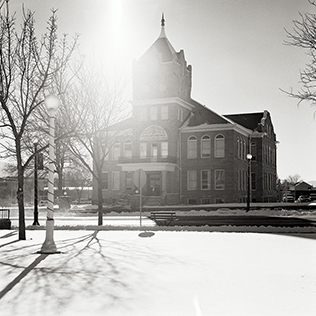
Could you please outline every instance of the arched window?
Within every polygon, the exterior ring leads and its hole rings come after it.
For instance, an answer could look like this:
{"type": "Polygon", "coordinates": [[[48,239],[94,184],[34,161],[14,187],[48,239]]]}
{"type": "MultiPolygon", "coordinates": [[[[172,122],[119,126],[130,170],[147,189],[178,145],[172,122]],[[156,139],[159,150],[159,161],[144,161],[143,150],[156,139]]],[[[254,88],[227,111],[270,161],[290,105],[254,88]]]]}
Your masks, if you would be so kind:
{"type": "Polygon", "coordinates": [[[120,143],[121,142],[117,141],[113,144],[112,153],[112,160],[118,160],[118,158],[120,155],[120,147],[121,149],[120,143]]]}
{"type": "Polygon", "coordinates": [[[188,140],[187,147],[187,158],[197,158],[197,141],[196,137],[192,136],[190,136],[188,140]]]}
{"type": "Polygon", "coordinates": [[[201,140],[201,157],[204,158],[209,158],[211,155],[211,140],[209,136],[208,135],[204,135],[201,140]]]}
{"type": "Polygon", "coordinates": [[[124,156],[127,157],[132,157],[132,141],[129,139],[127,139],[124,144],[124,156]]]}
{"type": "Polygon", "coordinates": [[[220,158],[225,157],[225,139],[223,135],[220,134],[215,137],[215,151],[214,149],[215,154],[215,158],[220,158]]]}

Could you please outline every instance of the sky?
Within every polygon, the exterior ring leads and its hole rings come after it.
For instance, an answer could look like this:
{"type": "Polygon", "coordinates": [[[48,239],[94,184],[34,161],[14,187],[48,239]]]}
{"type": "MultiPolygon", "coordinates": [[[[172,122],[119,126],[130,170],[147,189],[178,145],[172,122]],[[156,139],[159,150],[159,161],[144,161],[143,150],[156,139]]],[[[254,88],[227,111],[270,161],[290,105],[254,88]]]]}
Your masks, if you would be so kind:
{"type": "MultiPolygon", "coordinates": [[[[316,135],[316,120],[313,116],[316,109],[305,102],[298,107],[298,102],[280,90],[296,91],[300,88],[299,81],[299,73],[309,60],[307,52],[300,48],[283,44],[287,38],[285,30],[293,31],[293,20],[300,19],[299,13],[316,12],[316,8],[309,4],[307,0],[124,0],[96,0],[92,1],[80,0],[27,0],[25,7],[34,11],[39,34],[45,30],[45,24],[52,8],[58,9],[58,23],[60,33],[66,33],[71,37],[80,33],[79,50],[90,62],[106,64],[107,73],[123,74],[130,79],[133,59],[139,59],[142,55],[159,36],[161,15],[164,11],[166,23],[165,33],[177,52],[183,49],[188,63],[193,66],[192,85],[192,98],[220,114],[227,114],[269,111],[271,115],[278,141],[277,150],[277,172],[280,180],[297,173],[303,181],[316,181],[316,147],[313,139],[316,135]]],[[[12,11],[17,11],[17,16],[21,14],[22,1],[10,0],[12,11]]]]}

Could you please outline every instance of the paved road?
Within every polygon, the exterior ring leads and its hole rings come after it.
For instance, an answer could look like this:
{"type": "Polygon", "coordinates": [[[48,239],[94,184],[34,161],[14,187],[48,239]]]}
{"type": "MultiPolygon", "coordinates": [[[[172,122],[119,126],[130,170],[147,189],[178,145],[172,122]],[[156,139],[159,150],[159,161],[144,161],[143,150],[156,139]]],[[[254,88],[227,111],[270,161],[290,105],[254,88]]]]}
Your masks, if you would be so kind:
{"type": "MultiPolygon", "coordinates": [[[[206,225],[213,226],[225,226],[229,225],[238,226],[263,226],[286,227],[307,227],[316,226],[316,218],[289,217],[267,216],[244,215],[240,216],[235,215],[231,216],[227,215],[223,216],[216,216],[178,216],[177,220],[171,222],[168,226],[202,226],[206,225]]],[[[76,226],[97,225],[97,215],[93,216],[55,216],[55,226],[76,226]]],[[[103,225],[121,227],[125,226],[136,227],[140,226],[140,216],[109,216],[105,215],[103,218],[103,225]]],[[[142,218],[142,225],[145,226],[166,225],[166,222],[162,221],[155,222],[144,216],[142,218]]],[[[26,216],[26,226],[32,225],[33,221],[33,216],[26,216]]],[[[18,217],[11,217],[12,226],[18,226],[18,217]]],[[[40,216],[39,221],[40,225],[46,225],[46,219],[44,216],[40,216]]]]}

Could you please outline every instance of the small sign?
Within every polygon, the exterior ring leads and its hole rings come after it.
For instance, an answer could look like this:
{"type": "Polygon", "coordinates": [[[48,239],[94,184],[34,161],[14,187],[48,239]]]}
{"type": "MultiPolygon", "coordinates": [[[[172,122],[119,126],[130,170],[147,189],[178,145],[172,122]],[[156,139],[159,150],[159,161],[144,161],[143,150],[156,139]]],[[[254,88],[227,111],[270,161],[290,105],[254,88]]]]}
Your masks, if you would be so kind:
{"type": "Polygon", "coordinates": [[[135,171],[133,175],[133,183],[134,183],[136,187],[140,188],[144,186],[145,185],[147,180],[147,176],[144,170],[140,169],[139,169],[135,171]]]}

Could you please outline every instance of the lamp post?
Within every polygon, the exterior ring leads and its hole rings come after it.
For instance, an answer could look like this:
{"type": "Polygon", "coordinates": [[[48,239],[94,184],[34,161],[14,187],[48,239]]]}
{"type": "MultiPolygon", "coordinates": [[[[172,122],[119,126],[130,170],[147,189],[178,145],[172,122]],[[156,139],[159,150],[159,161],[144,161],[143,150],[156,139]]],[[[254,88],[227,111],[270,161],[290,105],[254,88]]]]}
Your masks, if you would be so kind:
{"type": "Polygon", "coordinates": [[[34,149],[35,153],[34,158],[34,219],[33,224],[34,226],[38,225],[39,227],[38,214],[38,163],[37,142],[35,142],[34,145],[34,149]]]}
{"type": "Polygon", "coordinates": [[[250,185],[251,169],[251,162],[252,156],[251,154],[247,154],[246,157],[248,162],[248,166],[247,181],[247,207],[246,211],[247,213],[250,209],[250,185]]]}
{"type": "Polygon", "coordinates": [[[58,97],[54,95],[50,95],[46,97],[44,102],[47,108],[49,115],[49,155],[48,178],[48,204],[47,209],[46,232],[46,238],[43,244],[41,249],[41,253],[57,253],[57,249],[53,238],[54,226],[54,187],[55,151],[54,147],[55,127],[55,116],[60,103],[60,101],[58,97]]]}

